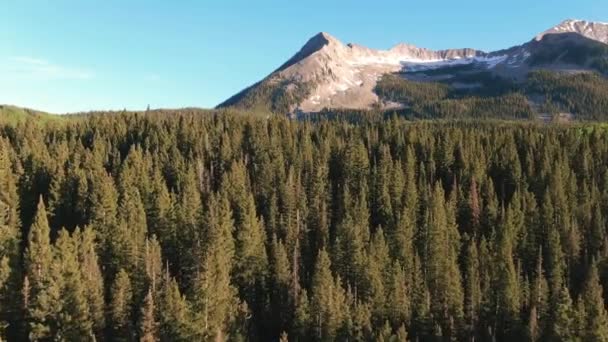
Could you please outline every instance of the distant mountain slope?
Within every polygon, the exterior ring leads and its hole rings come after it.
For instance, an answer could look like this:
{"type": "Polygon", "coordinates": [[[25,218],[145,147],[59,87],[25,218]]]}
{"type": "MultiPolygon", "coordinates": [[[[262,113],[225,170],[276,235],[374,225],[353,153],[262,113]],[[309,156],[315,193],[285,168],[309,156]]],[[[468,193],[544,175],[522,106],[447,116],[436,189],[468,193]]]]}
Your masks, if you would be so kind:
{"type": "Polygon", "coordinates": [[[476,59],[486,61],[486,54],[472,49],[434,51],[403,44],[396,46],[390,50],[375,50],[352,44],[346,45],[327,33],[320,33],[310,39],[298,53],[265,79],[241,92],[220,105],[220,107],[232,105],[250,107],[268,107],[273,110],[287,112],[295,109],[294,104],[302,111],[316,111],[326,107],[362,108],[371,106],[377,101],[377,97],[373,92],[378,77],[386,73],[400,71],[406,63],[415,66],[423,64],[436,65],[443,63],[458,63],[462,60],[476,59]]]}
{"type": "Polygon", "coordinates": [[[0,105],[0,122],[7,123],[15,123],[24,122],[30,118],[35,119],[40,122],[46,122],[50,121],[59,120],[63,117],[39,111],[15,106],[9,105],[0,105]]]}
{"type": "Polygon", "coordinates": [[[524,82],[531,71],[542,69],[571,73],[593,71],[608,74],[608,24],[573,20],[567,20],[538,35],[527,43],[500,51],[486,52],[468,48],[435,51],[406,44],[400,44],[388,50],[376,50],[353,44],[344,44],[334,37],[326,33],[320,33],[311,38],[295,55],[263,80],[245,89],[218,106],[222,107],[259,108],[287,114],[317,112],[327,108],[345,109],[402,108],[405,104],[388,100],[377,93],[378,80],[387,74],[397,74],[406,79],[421,82],[440,82],[455,88],[466,89],[485,87],[484,79],[502,79],[513,84],[524,82]]]}
{"type": "Polygon", "coordinates": [[[584,36],[586,38],[606,44],[608,44],[608,23],[593,22],[582,20],[576,20],[570,19],[564,21],[558,25],[536,36],[535,40],[540,41],[545,36],[549,34],[574,33],[584,36]]]}

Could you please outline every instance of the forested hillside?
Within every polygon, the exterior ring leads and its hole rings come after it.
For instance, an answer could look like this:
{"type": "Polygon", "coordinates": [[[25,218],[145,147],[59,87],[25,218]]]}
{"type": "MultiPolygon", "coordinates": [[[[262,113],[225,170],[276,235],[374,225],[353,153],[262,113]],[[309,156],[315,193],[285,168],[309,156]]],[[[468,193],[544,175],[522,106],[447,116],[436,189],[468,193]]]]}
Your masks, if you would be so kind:
{"type": "Polygon", "coordinates": [[[530,73],[525,81],[515,82],[486,73],[473,73],[457,76],[449,82],[460,83],[470,86],[458,88],[443,82],[424,82],[408,80],[398,75],[386,74],[379,80],[375,90],[381,101],[402,104],[402,111],[410,117],[421,118],[440,118],[461,119],[465,118],[532,119],[536,118],[541,114],[556,114],[562,112],[572,113],[576,119],[584,121],[594,120],[599,121],[608,119],[608,80],[602,75],[595,73],[560,73],[543,70],[537,70],[530,73]]]}
{"type": "Polygon", "coordinates": [[[90,116],[39,125],[33,120],[0,126],[0,316],[3,340],[125,341],[301,341],[318,340],[437,341],[441,340],[486,341],[608,341],[608,231],[608,131],[603,125],[543,126],[531,123],[469,122],[409,122],[400,118],[352,123],[339,120],[295,121],[279,117],[261,118],[222,114],[148,112],[90,116]]]}

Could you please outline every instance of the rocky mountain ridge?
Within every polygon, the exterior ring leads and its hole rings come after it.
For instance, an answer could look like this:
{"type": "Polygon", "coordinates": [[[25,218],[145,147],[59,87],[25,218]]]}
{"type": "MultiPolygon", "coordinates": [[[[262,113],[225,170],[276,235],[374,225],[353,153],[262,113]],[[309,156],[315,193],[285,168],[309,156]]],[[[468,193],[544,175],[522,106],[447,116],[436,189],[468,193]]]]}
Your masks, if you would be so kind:
{"type": "MultiPolygon", "coordinates": [[[[322,32],[313,37],[290,59],[266,78],[222,103],[220,107],[231,106],[254,107],[266,104],[274,111],[290,113],[299,112],[316,112],[326,108],[366,109],[379,105],[379,99],[374,90],[379,79],[386,74],[397,74],[416,80],[443,81],[457,78],[453,70],[466,68],[475,72],[489,72],[497,76],[516,80],[524,78],[530,71],[539,68],[582,71],[595,69],[587,57],[591,53],[597,53],[597,45],[604,46],[608,41],[608,24],[574,20],[567,20],[538,35],[528,43],[495,52],[486,52],[470,48],[441,50],[436,51],[407,44],[399,44],[388,50],[377,50],[354,44],[345,44],[328,33],[322,32]]],[[[383,107],[397,104],[383,103],[383,107]]]]}

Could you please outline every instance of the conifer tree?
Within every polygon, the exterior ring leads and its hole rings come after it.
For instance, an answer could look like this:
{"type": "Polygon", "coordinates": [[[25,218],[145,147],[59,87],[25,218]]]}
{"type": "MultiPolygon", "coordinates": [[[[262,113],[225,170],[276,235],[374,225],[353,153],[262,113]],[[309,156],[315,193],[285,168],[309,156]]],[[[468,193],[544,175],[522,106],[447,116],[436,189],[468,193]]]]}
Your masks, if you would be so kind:
{"type": "Polygon", "coordinates": [[[374,200],[373,206],[372,223],[373,226],[381,226],[387,228],[389,231],[393,229],[394,224],[393,207],[393,198],[391,195],[391,181],[393,161],[387,146],[382,146],[379,159],[373,170],[373,178],[374,184],[373,188],[374,193],[372,197],[374,200]]]}
{"type": "Polygon", "coordinates": [[[401,214],[398,215],[394,230],[390,237],[389,242],[391,245],[393,251],[392,255],[400,261],[404,266],[406,272],[411,273],[412,271],[413,258],[414,254],[414,241],[416,229],[416,213],[417,211],[416,204],[409,204],[415,207],[414,208],[404,207],[401,214]]]}
{"type": "Polygon", "coordinates": [[[28,236],[28,244],[24,258],[26,266],[26,272],[29,276],[32,285],[40,283],[47,278],[52,260],[52,252],[50,240],[50,229],[48,223],[45,206],[42,198],[39,199],[37,212],[32,225],[30,228],[28,236]]]}
{"type": "Polygon", "coordinates": [[[93,330],[98,339],[102,337],[105,326],[105,313],[104,290],[103,276],[100,267],[96,250],[96,245],[95,241],[96,235],[92,228],[86,227],[83,231],[77,230],[74,234],[78,252],[78,258],[80,266],[83,287],[88,304],[88,309],[93,325],[93,330]]]}
{"type": "Polygon", "coordinates": [[[309,331],[309,327],[311,323],[311,308],[306,289],[302,289],[300,294],[299,294],[295,309],[293,326],[294,336],[299,337],[299,339],[305,340],[307,338],[309,331]]]}
{"type": "Polygon", "coordinates": [[[582,295],[582,300],[584,304],[585,316],[584,328],[583,331],[585,332],[583,338],[586,341],[608,341],[608,313],[604,304],[603,291],[599,279],[597,265],[594,261],[589,269],[585,286],[582,295]]]}
{"type": "Polygon", "coordinates": [[[606,234],[605,225],[605,216],[599,206],[595,206],[591,220],[590,227],[587,238],[587,249],[586,253],[588,257],[592,257],[596,255],[600,251],[603,241],[605,241],[606,234]]]}
{"type": "Polygon", "coordinates": [[[556,311],[554,315],[555,319],[551,323],[550,334],[554,340],[561,341],[571,341],[581,337],[577,335],[575,312],[572,301],[567,288],[563,286],[557,300],[556,311]]]}
{"type": "Polygon", "coordinates": [[[287,329],[290,321],[291,311],[293,308],[289,294],[291,274],[290,264],[286,249],[282,241],[273,236],[271,245],[270,272],[270,277],[271,299],[270,303],[273,320],[276,326],[275,329],[277,332],[287,329]]]}
{"type": "Polygon", "coordinates": [[[90,205],[89,210],[89,224],[95,229],[102,244],[102,248],[108,249],[107,243],[110,239],[116,223],[118,208],[118,193],[112,178],[102,167],[91,172],[88,199],[90,205]]]}
{"type": "Polygon", "coordinates": [[[513,208],[509,208],[503,220],[503,224],[499,233],[497,250],[496,271],[496,285],[497,297],[496,306],[498,315],[496,318],[496,333],[506,337],[511,336],[517,336],[519,325],[518,321],[520,300],[519,280],[516,268],[513,259],[513,251],[512,244],[514,239],[515,229],[513,208]]]}
{"type": "Polygon", "coordinates": [[[564,271],[565,267],[564,256],[560,239],[559,233],[556,229],[552,229],[548,232],[547,251],[547,258],[546,258],[548,277],[552,301],[553,304],[558,297],[564,280],[564,271]]]}
{"type": "Polygon", "coordinates": [[[476,336],[478,327],[477,327],[479,318],[482,296],[479,269],[479,261],[475,238],[472,238],[469,242],[465,259],[465,265],[466,269],[465,276],[465,291],[464,312],[465,322],[467,329],[467,334],[472,337],[476,336]]]}
{"type": "Polygon", "coordinates": [[[345,187],[349,188],[354,197],[358,197],[366,185],[369,174],[369,158],[367,150],[362,141],[357,139],[351,139],[346,146],[344,153],[344,179],[345,187]]]}
{"type": "Polygon", "coordinates": [[[330,197],[328,189],[328,184],[329,170],[324,156],[317,156],[314,161],[314,165],[308,187],[308,220],[307,225],[309,229],[312,240],[309,253],[311,258],[315,258],[318,250],[327,247],[330,239],[329,232],[330,219],[329,217],[330,197]]]}
{"type": "Polygon", "coordinates": [[[334,250],[334,256],[336,267],[345,281],[353,286],[360,286],[363,282],[363,273],[365,265],[365,242],[362,230],[367,228],[360,223],[354,221],[350,215],[347,215],[339,225],[336,230],[336,236],[334,250]]]}
{"type": "Polygon", "coordinates": [[[90,316],[89,306],[83,281],[75,243],[79,241],[76,233],[73,239],[65,229],[60,231],[55,247],[56,268],[60,275],[61,297],[61,309],[57,317],[55,318],[58,322],[58,330],[55,334],[67,340],[73,340],[94,341],[95,339],[93,332],[93,323],[90,316]]]}
{"type": "Polygon", "coordinates": [[[163,292],[162,301],[160,309],[160,322],[159,333],[162,341],[190,341],[191,327],[191,314],[189,304],[181,294],[175,278],[167,279],[167,284],[163,288],[163,292]]]}
{"type": "Polygon", "coordinates": [[[478,191],[477,181],[473,177],[471,180],[468,199],[469,203],[468,202],[470,214],[470,233],[475,235],[479,233],[479,229],[481,218],[481,212],[480,201],[478,191]]]}
{"type": "Polygon", "coordinates": [[[161,248],[154,234],[151,239],[147,239],[146,242],[144,256],[145,271],[150,288],[149,291],[152,291],[153,296],[157,298],[160,291],[160,287],[162,284],[162,261],[161,248]]]}
{"type": "Polygon", "coordinates": [[[156,312],[154,301],[154,297],[152,289],[149,289],[144,301],[139,322],[139,342],[152,342],[159,341],[158,332],[158,324],[155,316],[156,312]]]}
{"type": "Polygon", "coordinates": [[[147,215],[147,220],[150,234],[156,236],[164,250],[164,254],[172,261],[174,261],[177,248],[175,238],[176,233],[174,224],[175,222],[174,218],[170,215],[174,213],[172,197],[167,187],[166,182],[159,170],[155,168],[151,181],[152,191],[151,207],[146,211],[147,215]]]}
{"type": "Polygon", "coordinates": [[[344,322],[345,302],[345,295],[339,278],[334,278],[330,269],[331,265],[328,253],[324,250],[321,250],[317,259],[312,285],[312,300],[311,311],[312,329],[311,333],[319,340],[333,340],[344,322]]]}
{"type": "Polygon", "coordinates": [[[245,203],[242,207],[242,217],[237,228],[235,243],[235,257],[234,276],[236,283],[242,291],[242,297],[257,309],[262,301],[262,292],[264,289],[268,267],[268,263],[265,245],[266,237],[262,220],[257,217],[253,195],[250,194],[245,197],[245,203]]]}
{"type": "Polygon", "coordinates": [[[4,139],[0,139],[0,318],[0,338],[5,337],[5,327],[6,329],[12,320],[14,326],[19,319],[18,308],[18,284],[21,278],[20,255],[20,251],[21,233],[18,226],[18,202],[15,183],[9,155],[9,145],[4,139]]]}
{"type": "Polygon", "coordinates": [[[175,243],[176,247],[174,251],[174,261],[182,272],[182,280],[186,282],[192,282],[196,275],[198,264],[202,256],[204,244],[204,233],[201,227],[203,224],[203,208],[195,174],[194,169],[189,169],[187,173],[183,176],[183,180],[179,185],[181,189],[175,205],[175,216],[176,226],[179,227],[179,231],[175,231],[175,243]],[[181,250],[191,250],[195,253],[180,253],[181,250]]]}
{"type": "Polygon", "coordinates": [[[56,313],[60,306],[60,285],[56,278],[59,275],[51,271],[54,267],[52,248],[50,241],[50,230],[43,200],[40,198],[37,211],[28,235],[28,243],[24,257],[24,261],[26,274],[29,284],[30,291],[27,295],[26,316],[29,323],[29,338],[32,340],[37,340],[49,338],[55,334],[56,330],[56,313]]]}
{"type": "Polygon", "coordinates": [[[112,335],[113,339],[120,341],[132,341],[134,337],[133,334],[133,322],[131,313],[133,302],[133,295],[131,281],[127,272],[123,269],[121,269],[116,276],[111,292],[111,319],[112,335]]]}
{"type": "Polygon", "coordinates": [[[132,184],[120,184],[120,188],[121,192],[119,202],[118,215],[120,228],[116,237],[118,248],[116,252],[122,259],[122,263],[118,265],[133,271],[138,268],[143,268],[142,262],[144,253],[145,241],[147,233],[147,224],[146,217],[142,200],[139,190],[132,184]]]}
{"type": "Polygon", "coordinates": [[[397,331],[395,341],[402,342],[407,342],[408,340],[408,334],[406,329],[404,325],[401,325],[397,331]]]}
{"type": "MultiPolygon", "coordinates": [[[[370,239],[369,236],[368,215],[367,202],[365,192],[365,187],[363,187],[359,197],[354,204],[347,206],[347,211],[343,220],[336,229],[336,236],[334,244],[334,258],[337,270],[347,283],[354,287],[361,287],[364,282],[365,254],[365,248],[370,239]]],[[[345,191],[344,198],[350,198],[349,192],[345,191]]]]}
{"type": "Polygon", "coordinates": [[[497,226],[498,220],[498,216],[499,206],[493,180],[491,178],[487,178],[483,183],[481,195],[484,204],[483,207],[482,219],[481,222],[482,236],[489,236],[492,230],[497,226]]]}
{"type": "Polygon", "coordinates": [[[375,335],[375,341],[383,342],[386,341],[391,341],[392,335],[392,330],[388,321],[385,321],[383,325],[379,328],[375,335]]]}
{"type": "Polygon", "coordinates": [[[431,300],[429,291],[422,270],[420,257],[416,253],[414,260],[412,278],[412,324],[415,332],[415,336],[427,336],[429,330],[431,315],[430,310],[431,300]]]}
{"type": "Polygon", "coordinates": [[[221,195],[213,195],[209,202],[207,214],[205,221],[206,229],[205,235],[206,251],[204,258],[200,264],[194,288],[195,306],[197,316],[196,323],[200,329],[197,333],[197,338],[222,340],[228,338],[227,334],[235,315],[234,309],[239,304],[235,287],[231,283],[231,278],[235,249],[232,234],[234,227],[229,203],[226,197],[221,195]]]}
{"type": "Polygon", "coordinates": [[[428,224],[428,241],[429,251],[427,263],[427,281],[431,295],[431,311],[437,319],[436,323],[440,325],[446,334],[452,334],[449,330],[450,320],[457,320],[462,317],[463,303],[463,295],[460,274],[457,263],[458,251],[454,249],[455,244],[453,227],[448,223],[453,220],[448,217],[443,190],[440,184],[437,184],[432,197],[428,224]]]}
{"type": "Polygon", "coordinates": [[[348,336],[359,340],[370,339],[373,337],[372,319],[372,309],[371,304],[367,303],[364,301],[356,298],[356,295],[350,287],[346,290],[346,303],[348,311],[343,312],[346,320],[339,336],[341,338],[348,336]]]}
{"type": "Polygon", "coordinates": [[[367,262],[365,270],[365,282],[360,291],[365,295],[369,297],[369,301],[372,305],[375,318],[386,317],[386,304],[387,288],[391,279],[389,271],[390,263],[389,248],[384,238],[384,234],[381,228],[375,232],[369,247],[369,252],[366,258],[367,262]]]}
{"type": "Polygon", "coordinates": [[[549,308],[548,300],[549,294],[548,284],[544,275],[542,253],[542,249],[540,249],[535,270],[534,279],[531,283],[530,296],[530,309],[528,321],[528,335],[531,340],[534,341],[538,340],[543,334],[544,330],[543,329],[546,324],[549,308]]]}
{"type": "Polygon", "coordinates": [[[405,271],[398,262],[394,262],[389,271],[390,278],[388,285],[386,302],[387,308],[387,316],[393,326],[399,326],[408,325],[411,317],[411,303],[409,286],[412,286],[407,282],[409,281],[405,271]]]}

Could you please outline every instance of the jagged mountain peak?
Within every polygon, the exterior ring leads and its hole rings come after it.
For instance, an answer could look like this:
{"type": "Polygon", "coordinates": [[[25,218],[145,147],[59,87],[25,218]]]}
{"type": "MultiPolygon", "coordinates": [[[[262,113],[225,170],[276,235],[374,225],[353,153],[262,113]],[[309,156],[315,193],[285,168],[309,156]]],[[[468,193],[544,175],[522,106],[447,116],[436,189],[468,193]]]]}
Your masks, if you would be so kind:
{"type": "MultiPolygon", "coordinates": [[[[447,83],[456,87],[481,87],[480,83],[475,81],[475,75],[498,77],[515,81],[525,79],[530,71],[540,68],[551,68],[556,70],[585,71],[604,70],[608,55],[595,45],[608,44],[608,24],[570,19],[540,34],[532,41],[503,50],[489,52],[468,48],[440,50],[432,50],[405,43],[400,43],[387,50],[380,50],[353,43],[346,44],[327,32],[320,32],[309,38],[299,51],[279,68],[259,82],[230,98],[219,106],[267,107],[274,111],[287,113],[316,112],[326,108],[344,108],[365,109],[378,105],[380,100],[375,91],[377,83],[384,75],[395,73],[414,80],[447,83]]],[[[382,103],[382,106],[393,107],[394,103],[382,103]]]]}
{"type": "Polygon", "coordinates": [[[592,25],[590,26],[599,25],[608,25],[608,23],[596,21],[591,21],[579,19],[571,18],[563,20],[560,24],[559,24],[555,27],[572,27],[583,26],[588,25],[586,26],[592,25]]]}
{"type": "Polygon", "coordinates": [[[401,42],[393,46],[390,50],[398,51],[399,50],[405,49],[416,48],[416,46],[412,44],[401,42]]]}
{"type": "Polygon", "coordinates": [[[566,19],[559,24],[541,33],[535,37],[535,40],[539,41],[543,39],[546,35],[551,34],[576,33],[590,39],[606,44],[608,44],[608,23],[590,21],[575,19],[566,19]]]}
{"type": "Polygon", "coordinates": [[[321,37],[329,42],[340,43],[340,41],[335,37],[329,33],[327,32],[319,32],[319,33],[312,37],[311,39],[313,39],[317,37],[321,37]]]}
{"type": "Polygon", "coordinates": [[[387,50],[379,50],[371,48],[355,43],[344,44],[337,38],[326,32],[320,32],[308,40],[300,50],[286,63],[276,71],[282,71],[296,64],[306,63],[304,60],[309,60],[313,55],[317,56],[316,59],[322,59],[326,60],[330,59],[353,65],[376,64],[388,64],[398,66],[404,65],[413,62],[421,62],[451,60],[472,58],[486,55],[484,52],[473,49],[450,49],[437,51],[425,48],[418,47],[414,45],[406,43],[400,43],[387,50]]]}
{"type": "Polygon", "coordinates": [[[343,45],[342,42],[330,34],[326,32],[319,32],[308,40],[306,44],[302,48],[302,50],[318,50],[322,48],[327,45],[343,45]]]}
{"type": "Polygon", "coordinates": [[[287,69],[293,65],[298,63],[312,55],[322,50],[327,47],[343,48],[343,43],[336,38],[330,34],[326,32],[319,32],[309,39],[298,52],[278,69],[277,71],[281,71],[287,69]]]}

